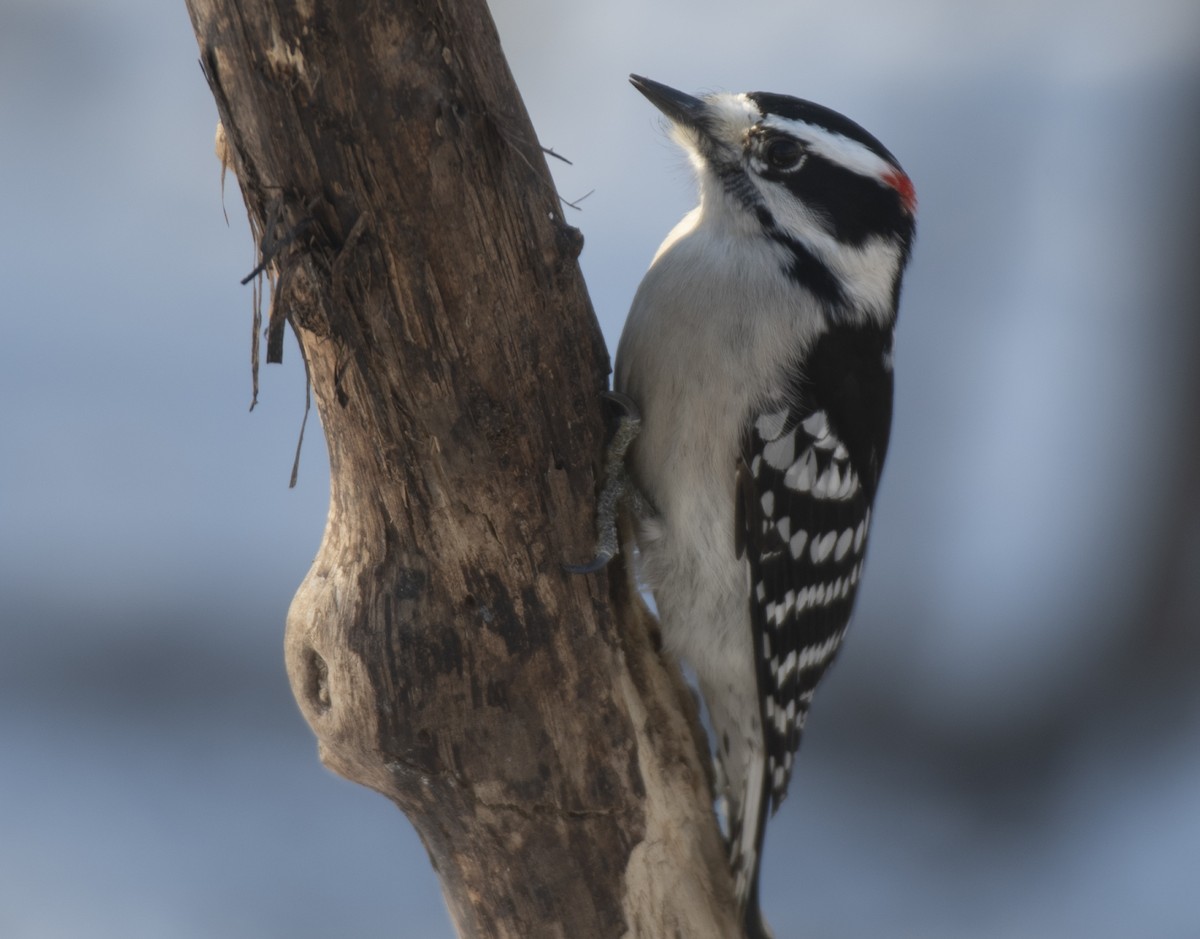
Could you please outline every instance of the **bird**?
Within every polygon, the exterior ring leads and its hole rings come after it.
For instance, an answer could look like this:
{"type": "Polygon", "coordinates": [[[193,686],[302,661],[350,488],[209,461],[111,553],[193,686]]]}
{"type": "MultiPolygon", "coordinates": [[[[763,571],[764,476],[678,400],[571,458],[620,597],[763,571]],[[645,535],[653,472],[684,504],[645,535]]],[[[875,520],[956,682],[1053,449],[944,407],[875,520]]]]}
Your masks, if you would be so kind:
{"type": "Polygon", "coordinates": [[[767,820],[784,800],[815,689],[839,651],[862,575],[873,505],[889,443],[893,402],[893,343],[903,279],[914,243],[917,201],[913,183],[891,152],[861,126],[830,108],[790,95],[760,92],[692,95],[634,74],[630,83],[661,112],[696,173],[700,202],[667,234],[637,289],[618,345],[612,388],[633,429],[621,442],[621,484],[632,489],[638,577],[655,599],[665,651],[693,671],[709,717],[736,901],[748,938],[771,936],[759,903],[759,873],[767,820]]]}

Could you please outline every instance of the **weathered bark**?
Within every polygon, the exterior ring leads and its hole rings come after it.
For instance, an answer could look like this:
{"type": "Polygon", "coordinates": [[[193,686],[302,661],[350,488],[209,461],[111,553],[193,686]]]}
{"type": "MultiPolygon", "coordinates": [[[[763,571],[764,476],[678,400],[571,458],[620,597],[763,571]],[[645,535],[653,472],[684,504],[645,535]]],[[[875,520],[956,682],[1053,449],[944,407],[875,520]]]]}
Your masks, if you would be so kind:
{"type": "Polygon", "coordinates": [[[187,0],[252,226],[273,251],[274,309],[288,318],[300,339],[327,439],[333,479],[325,539],[289,611],[285,655],[293,689],[328,767],[389,797],[410,817],[428,848],[460,935],[486,937],[735,936],[731,892],[688,698],[654,646],[654,628],[617,563],[605,575],[569,578],[559,564],[590,552],[595,461],[602,448],[601,392],[608,359],[575,262],[580,236],[565,224],[538,146],[481,0],[415,0],[406,4],[337,0],[187,0]]]}

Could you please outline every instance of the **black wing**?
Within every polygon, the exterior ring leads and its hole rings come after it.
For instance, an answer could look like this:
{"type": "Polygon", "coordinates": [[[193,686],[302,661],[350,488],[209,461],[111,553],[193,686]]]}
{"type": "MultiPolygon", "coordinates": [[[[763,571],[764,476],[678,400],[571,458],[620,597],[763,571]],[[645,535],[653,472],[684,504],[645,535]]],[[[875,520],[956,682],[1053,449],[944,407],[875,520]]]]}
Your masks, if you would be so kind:
{"type": "MultiPolygon", "coordinates": [[[[892,413],[892,330],[871,326],[839,326],[822,335],[778,403],[755,416],[746,430],[739,479],[739,547],[748,557],[751,576],[751,617],[758,667],[759,697],[767,763],[761,805],[777,808],[786,791],[814,689],[835,656],[850,616],[863,564],[871,510],[887,448],[892,413]]],[[[766,812],[758,819],[760,843],[766,812]]]]}

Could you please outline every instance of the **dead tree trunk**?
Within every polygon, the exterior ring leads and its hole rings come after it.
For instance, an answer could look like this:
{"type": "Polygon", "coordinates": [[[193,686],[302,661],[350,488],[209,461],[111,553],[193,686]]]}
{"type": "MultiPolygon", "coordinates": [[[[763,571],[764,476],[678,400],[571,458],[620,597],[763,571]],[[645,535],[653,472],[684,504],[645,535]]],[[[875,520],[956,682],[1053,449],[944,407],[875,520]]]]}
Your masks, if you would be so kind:
{"type": "Polygon", "coordinates": [[[431,855],[460,935],[474,937],[722,937],[738,935],[729,882],[689,706],[618,563],[603,576],[567,577],[559,562],[588,555],[607,356],[578,271],[579,234],[567,226],[483,0],[419,0],[392,3],[355,0],[187,0],[249,216],[271,265],[273,321],[286,317],[300,339],[327,439],[332,473],[331,502],[324,542],[287,615],[286,660],[294,691],[328,767],[389,797],[410,817],[431,855]]]}

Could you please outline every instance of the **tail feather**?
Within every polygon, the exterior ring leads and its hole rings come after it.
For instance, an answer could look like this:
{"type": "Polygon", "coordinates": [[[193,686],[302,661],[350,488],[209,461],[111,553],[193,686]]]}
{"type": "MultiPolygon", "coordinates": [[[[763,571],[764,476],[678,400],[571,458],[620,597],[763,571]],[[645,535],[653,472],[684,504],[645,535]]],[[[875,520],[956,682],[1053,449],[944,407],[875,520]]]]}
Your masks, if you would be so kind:
{"type": "Polygon", "coordinates": [[[730,864],[735,884],[735,894],[739,907],[745,909],[752,894],[756,894],[760,854],[766,811],[765,763],[761,751],[752,756],[730,798],[729,835],[730,864]]]}
{"type": "Polygon", "coordinates": [[[766,757],[761,747],[748,746],[739,754],[742,758],[732,766],[731,754],[724,753],[719,761],[720,777],[724,778],[728,826],[729,860],[735,888],[735,898],[743,919],[747,939],[774,939],[762,915],[758,894],[759,874],[767,817],[770,813],[771,787],[766,771],[766,757]]]}
{"type": "Polygon", "coordinates": [[[747,939],[773,939],[773,935],[763,917],[759,901],[759,877],[767,818],[770,804],[770,782],[766,776],[765,756],[759,751],[751,762],[745,781],[740,824],[736,841],[731,827],[731,865],[735,879],[735,892],[739,907],[742,911],[747,939]]]}
{"type": "Polygon", "coordinates": [[[758,900],[757,881],[753,892],[744,914],[744,926],[747,939],[774,939],[773,933],[763,917],[758,900]]]}
{"type": "Polygon", "coordinates": [[[719,697],[709,694],[702,679],[701,684],[714,732],[718,791],[724,802],[727,825],[729,862],[734,884],[736,902],[745,926],[747,939],[771,939],[772,935],[759,910],[758,887],[760,866],[767,819],[772,809],[772,779],[768,771],[768,756],[764,746],[759,702],[750,695],[741,698],[730,695],[719,697]]]}

